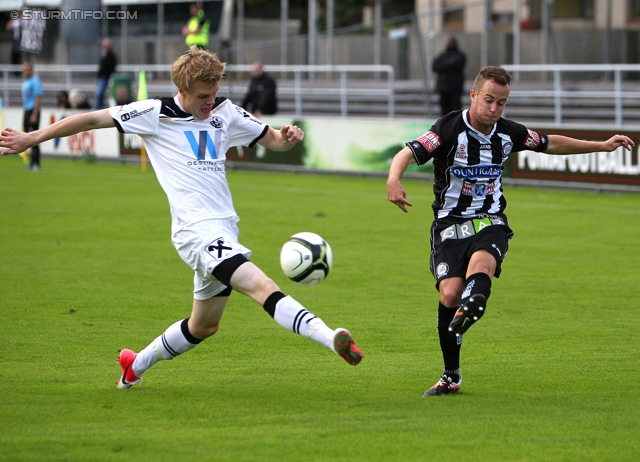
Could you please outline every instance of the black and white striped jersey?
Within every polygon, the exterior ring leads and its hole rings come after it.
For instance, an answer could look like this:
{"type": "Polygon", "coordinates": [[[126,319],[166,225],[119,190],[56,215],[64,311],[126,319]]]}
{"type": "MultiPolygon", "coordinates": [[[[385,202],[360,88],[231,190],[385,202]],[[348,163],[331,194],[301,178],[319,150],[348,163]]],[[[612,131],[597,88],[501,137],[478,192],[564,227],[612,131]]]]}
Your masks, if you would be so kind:
{"type": "Polygon", "coordinates": [[[418,138],[406,144],[412,151],[418,166],[433,158],[435,179],[434,184],[435,201],[432,206],[436,218],[481,218],[494,215],[502,214],[506,206],[502,185],[503,166],[511,153],[526,150],[542,152],[547,149],[549,139],[546,135],[530,130],[523,125],[501,117],[494,126],[490,134],[485,135],[473,128],[468,121],[468,110],[455,111],[439,119],[430,130],[418,138]]]}

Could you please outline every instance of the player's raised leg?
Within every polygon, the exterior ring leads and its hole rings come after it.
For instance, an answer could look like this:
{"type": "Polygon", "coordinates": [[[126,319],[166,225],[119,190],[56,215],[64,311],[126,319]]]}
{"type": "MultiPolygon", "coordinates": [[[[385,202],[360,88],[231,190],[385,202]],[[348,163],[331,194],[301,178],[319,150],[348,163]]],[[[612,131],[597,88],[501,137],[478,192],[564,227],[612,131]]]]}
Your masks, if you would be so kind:
{"type": "MultiPolygon", "coordinates": [[[[498,265],[497,258],[486,250],[481,250],[475,251],[470,260],[464,290],[460,297],[460,305],[449,327],[450,333],[458,337],[462,336],[470,327],[482,317],[485,312],[487,301],[491,293],[492,277],[495,273],[498,265]]],[[[498,230],[498,236],[504,240],[504,250],[501,255],[506,254],[508,238],[502,231],[498,230]]],[[[486,234],[492,230],[486,230],[482,232],[486,234]]]]}
{"type": "Polygon", "coordinates": [[[278,324],[291,331],[321,344],[335,352],[350,364],[355,365],[361,362],[363,356],[361,351],[355,344],[351,335],[346,329],[331,329],[320,319],[293,298],[282,293],[276,283],[266,276],[256,265],[248,261],[235,269],[230,279],[230,284],[234,289],[250,297],[262,305],[278,324]]]}

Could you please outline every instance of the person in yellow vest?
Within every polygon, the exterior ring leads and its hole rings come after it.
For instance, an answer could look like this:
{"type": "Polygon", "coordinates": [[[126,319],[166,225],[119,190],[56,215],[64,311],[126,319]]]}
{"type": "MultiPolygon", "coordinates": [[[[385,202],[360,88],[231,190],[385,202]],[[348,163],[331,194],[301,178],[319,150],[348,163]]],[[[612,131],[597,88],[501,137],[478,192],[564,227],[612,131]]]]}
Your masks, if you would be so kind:
{"type": "Polygon", "coordinates": [[[182,33],[185,37],[185,42],[188,47],[195,45],[201,49],[206,49],[208,46],[209,38],[210,20],[206,18],[204,12],[198,3],[192,3],[190,6],[191,17],[186,25],[182,28],[182,33]]]}

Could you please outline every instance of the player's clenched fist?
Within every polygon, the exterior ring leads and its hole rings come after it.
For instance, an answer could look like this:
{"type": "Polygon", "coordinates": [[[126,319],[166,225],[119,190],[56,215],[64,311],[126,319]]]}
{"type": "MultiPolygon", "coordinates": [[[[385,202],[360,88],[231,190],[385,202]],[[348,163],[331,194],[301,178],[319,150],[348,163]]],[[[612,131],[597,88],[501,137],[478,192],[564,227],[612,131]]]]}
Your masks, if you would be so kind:
{"type": "Polygon", "coordinates": [[[294,125],[283,125],[280,131],[282,135],[283,139],[290,143],[295,144],[301,142],[304,138],[304,133],[298,126],[294,125]]]}

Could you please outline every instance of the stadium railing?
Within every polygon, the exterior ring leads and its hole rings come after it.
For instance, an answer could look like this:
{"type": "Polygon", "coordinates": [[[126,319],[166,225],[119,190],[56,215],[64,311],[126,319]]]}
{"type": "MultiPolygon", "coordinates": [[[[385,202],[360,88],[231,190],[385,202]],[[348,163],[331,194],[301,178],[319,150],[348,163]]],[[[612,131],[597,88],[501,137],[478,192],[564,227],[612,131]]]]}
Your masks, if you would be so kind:
{"type": "Polygon", "coordinates": [[[622,64],[546,65],[508,65],[501,66],[511,73],[518,82],[527,81],[526,85],[512,85],[509,104],[513,106],[513,100],[519,100],[517,104],[523,104],[524,100],[529,99],[532,106],[545,104],[545,100],[552,100],[554,122],[561,125],[568,116],[568,107],[573,107],[584,119],[588,116],[602,120],[608,118],[613,114],[616,126],[621,126],[625,120],[625,113],[628,120],[632,118],[637,120],[640,107],[640,86],[638,82],[640,75],[640,64],[622,64]],[[521,89],[525,86],[529,89],[521,89]]]}
{"type": "MultiPolygon", "coordinates": [[[[640,124],[640,64],[584,65],[517,65],[505,64],[505,68],[515,76],[505,116],[530,121],[542,121],[546,123],[565,124],[573,121],[583,123],[591,121],[619,125],[640,124]]],[[[315,115],[337,115],[343,117],[357,115],[385,117],[434,118],[425,102],[424,87],[420,81],[395,81],[394,67],[386,65],[268,65],[264,69],[278,77],[279,113],[297,117],[315,115]]],[[[43,82],[46,106],[55,106],[57,92],[63,90],[78,89],[91,99],[95,88],[97,65],[51,65],[37,64],[36,72],[43,82]]],[[[141,71],[146,71],[149,96],[171,96],[177,91],[170,78],[170,65],[120,65],[116,72],[129,75],[135,84],[141,71]]],[[[221,84],[220,92],[237,103],[242,102],[252,65],[229,64],[227,68],[227,77],[221,84]]],[[[22,79],[12,74],[21,72],[21,66],[1,65],[0,74],[3,84],[1,94],[5,106],[21,106],[20,90],[22,79]]],[[[425,97],[434,98],[432,106],[436,106],[437,94],[431,93],[425,97]]]]}
{"type": "MultiPolygon", "coordinates": [[[[278,79],[278,95],[293,95],[295,116],[299,117],[303,115],[303,103],[306,98],[318,99],[333,97],[338,100],[338,111],[342,117],[349,116],[349,105],[364,98],[386,104],[388,118],[395,118],[395,75],[393,66],[387,65],[269,65],[264,68],[270,73],[279,73],[283,76],[292,75],[291,79],[278,79]]],[[[95,78],[98,65],[48,65],[40,64],[35,66],[35,72],[42,81],[45,93],[51,102],[58,91],[77,89],[92,96],[95,88],[95,78]]],[[[118,65],[117,74],[131,74],[134,84],[138,81],[140,72],[145,71],[150,81],[147,83],[149,96],[167,96],[175,94],[176,88],[170,78],[171,65],[118,65]]],[[[252,66],[231,64],[226,67],[226,78],[221,85],[221,91],[236,98],[243,96],[252,66]]],[[[12,75],[22,70],[22,66],[2,65],[0,69],[3,83],[3,98],[5,106],[20,104],[21,79],[12,75]]]]}

